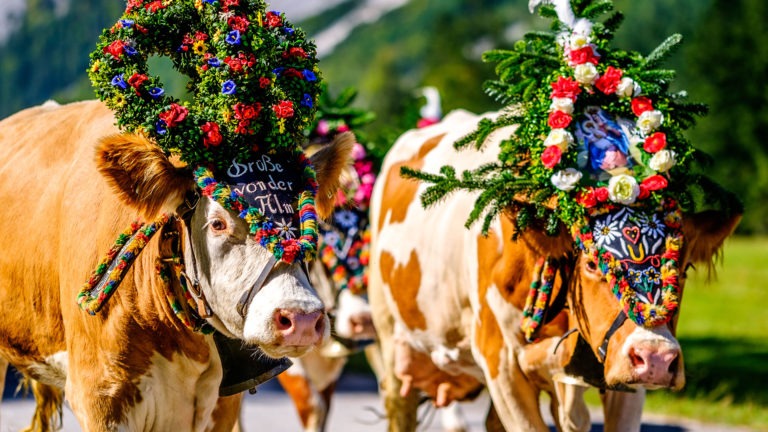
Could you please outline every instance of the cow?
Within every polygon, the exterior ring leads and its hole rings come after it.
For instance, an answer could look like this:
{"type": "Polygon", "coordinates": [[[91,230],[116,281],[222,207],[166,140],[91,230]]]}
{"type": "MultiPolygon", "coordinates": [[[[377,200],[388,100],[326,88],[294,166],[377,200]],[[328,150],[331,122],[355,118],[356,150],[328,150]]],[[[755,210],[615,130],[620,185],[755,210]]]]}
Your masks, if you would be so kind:
{"type": "MultiPolygon", "coordinates": [[[[0,322],[0,356],[41,388],[63,392],[83,431],[128,430],[231,430],[239,408],[239,396],[218,398],[223,366],[212,337],[192,330],[181,321],[168,298],[180,295],[181,281],[173,276],[165,283],[157,270],[162,263],[185,261],[187,274],[195,272],[200,284],[196,299],[211,316],[205,321],[226,337],[260,347],[268,357],[299,356],[328,340],[329,320],[301,265],[277,264],[266,276],[258,292],[252,288],[272,255],[249,236],[246,222],[214,201],[198,195],[190,170],[164,153],[143,135],[120,133],[110,110],[95,100],[62,105],[49,104],[24,110],[0,122],[0,174],[5,180],[0,188],[4,223],[0,231],[0,300],[5,306],[0,322]],[[127,272],[111,300],[94,317],[79,309],[76,299],[79,291],[113,241],[137,216],[149,222],[163,214],[170,215],[162,233],[152,238],[127,272]],[[236,306],[248,291],[255,292],[250,302],[236,306]]],[[[313,156],[319,187],[316,204],[320,217],[329,214],[340,172],[349,158],[353,138],[341,135],[334,144],[313,156]]]]}
{"type": "MultiPolygon", "coordinates": [[[[385,158],[371,202],[372,241],[369,297],[380,343],[383,368],[382,392],[391,430],[415,430],[418,389],[432,397],[438,406],[470,398],[486,387],[493,403],[488,427],[502,425],[506,430],[537,431],[549,430],[540,415],[539,395],[542,390],[551,395],[558,427],[569,430],[589,429],[588,413],[580,397],[583,390],[569,381],[580,376],[606,390],[606,430],[638,430],[645,388],[681,389],[685,381],[682,353],[675,335],[676,320],[652,329],[642,328],[630,320],[615,320],[620,308],[601,271],[586,254],[576,249],[566,226],[553,236],[545,235],[544,227],[532,226],[516,235],[512,221],[517,209],[509,208],[493,221],[487,236],[476,226],[464,227],[477,195],[458,191],[425,210],[418,199],[427,185],[400,176],[402,166],[435,174],[444,165],[452,165],[459,173],[497,160],[500,142],[513,134],[514,126],[499,129],[490,136],[482,150],[454,150],[453,143],[474,131],[482,118],[496,118],[497,112],[480,116],[463,111],[454,111],[436,125],[402,134],[385,158]],[[564,291],[567,308],[541,329],[535,343],[527,343],[520,325],[536,262],[543,256],[563,258],[571,267],[555,276],[552,298],[564,291]],[[564,334],[571,327],[578,329],[577,334],[564,334]]],[[[680,270],[697,261],[710,264],[726,237],[734,230],[740,216],[710,212],[683,216],[682,229],[685,240],[680,259],[680,270]]],[[[685,278],[681,271],[681,290],[685,278]]]]}

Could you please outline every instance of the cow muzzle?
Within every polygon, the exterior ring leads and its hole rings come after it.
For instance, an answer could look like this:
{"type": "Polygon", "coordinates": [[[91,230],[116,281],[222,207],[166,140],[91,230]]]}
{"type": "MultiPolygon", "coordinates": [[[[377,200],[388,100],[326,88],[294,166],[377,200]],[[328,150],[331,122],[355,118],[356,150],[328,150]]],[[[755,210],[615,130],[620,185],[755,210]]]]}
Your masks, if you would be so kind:
{"type": "Polygon", "coordinates": [[[614,358],[610,353],[606,359],[606,382],[609,387],[623,384],[633,386],[639,386],[650,389],[668,388],[674,390],[681,390],[685,383],[682,353],[680,346],[667,327],[649,329],[636,327],[621,345],[621,349],[614,358]]]}

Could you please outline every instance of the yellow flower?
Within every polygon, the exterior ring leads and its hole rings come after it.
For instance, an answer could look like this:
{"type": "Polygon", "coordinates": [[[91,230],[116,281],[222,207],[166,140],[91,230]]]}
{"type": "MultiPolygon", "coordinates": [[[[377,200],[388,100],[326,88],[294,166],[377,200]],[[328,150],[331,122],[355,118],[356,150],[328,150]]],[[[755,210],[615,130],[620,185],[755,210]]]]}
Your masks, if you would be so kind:
{"type": "Polygon", "coordinates": [[[121,94],[117,94],[113,99],[112,103],[113,103],[115,107],[119,108],[123,106],[126,102],[125,97],[121,94]]]}
{"type": "Polygon", "coordinates": [[[194,5],[196,9],[201,10],[203,6],[202,4],[202,0],[196,0],[194,5]]]}
{"type": "Polygon", "coordinates": [[[279,133],[283,134],[284,132],[285,134],[285,119],[283,118],[281,118],[278,122],[279,133]]]}
{"type": "Polygon", "coordinates": [[[206,53],[207,51],[207,47],[204,41],[200,40],[199,40],[195,42],[194,41],[192,48],[194,53],[198,55],[202,55],[206,53]]]}
{"type": "Polygon", "coordinates": [[[229,123],[231,121],[232,113],[227,109],[223,109],[221,112],[222,118],[223,118],[225,123],[229,123]]]}
{"type": "Polygon", "coordinates": [[[100,60],[96,60],[93,64],[91,68],[91,72],[97,72],[99,69],[101,65],[100,62],[100,60]]]}

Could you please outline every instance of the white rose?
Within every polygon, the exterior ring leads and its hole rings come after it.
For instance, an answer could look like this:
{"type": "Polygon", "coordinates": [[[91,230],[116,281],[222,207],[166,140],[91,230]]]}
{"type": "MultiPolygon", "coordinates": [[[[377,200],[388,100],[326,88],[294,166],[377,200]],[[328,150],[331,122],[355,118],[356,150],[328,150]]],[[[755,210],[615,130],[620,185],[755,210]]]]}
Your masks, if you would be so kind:
{"type": "Polygon", "coordinates": [[[594,64],[590,63],[586,63],[578,65],[574,68],[574,77],[576,81],[582,84],[589,85],[593,84],[597,80],[598,76],[598,72],[594,64]]]}
{"type": "Polygon", "coordinates": [[[572,134],[564,129],[559,128],[557,129],[552,129],[547,137],[544,142],[544,146],[558,146],[562,152],[567,151],[570,146],[573,142],[573,138],[572,134]]]}
{"type": "Polygon", "coordinates": [[[638,128],[644,134],[648,134],[660,126],[663,122],[663,115],[660,111],[656,110],[650,110],[642,113],[639,117],[636,124],[638,128]]]}
{"type": "Polygon", "coordinates": [[[624,76],[617,87],[616,93],[618,97],[623,98],[627,98],[636,96],[640,94],[641,90],[640,86],[630,78],[624,76]]]}
{"type": "Polygon", "coordinates": [[[572,98],[553,98],[550,107],[550,111],[561,111],[572,115],[574,109],[573,102],[572,98]]]}
{"type": "Polygon", "coordinates": [[[565,191],[569,191],[573,189],[582,177],[582,173],[578,170],[573,168],[567,168],[567,169],[559,171],[552,175],[551,180],[552,184],[559,189],[565,191]]]}
{"type": "Polygon", "coordinates": [[[662,149],[654,154],[649,161],[649,167],[654,170],[658,172],[665,172],[667,171],[676,164],[676,156],[675,152],[667,149],[662,149]]]}
{"type": "Polygon", "coordinates": [[[590,43],[589,37],[586,35],[578,33],[575,33],[571,35],[569,42],[570,42],[570,46],[572,50],[576,50],[582,48],[590,43]]]}
{"type": "Polygon", "coordinates": [[[620,174],[610,178],[608,186],[609,195],[609,199],[615,202],[626,205],[634,203],[640,192],[640,189],[636,179],[630,175],[620,174]]]}

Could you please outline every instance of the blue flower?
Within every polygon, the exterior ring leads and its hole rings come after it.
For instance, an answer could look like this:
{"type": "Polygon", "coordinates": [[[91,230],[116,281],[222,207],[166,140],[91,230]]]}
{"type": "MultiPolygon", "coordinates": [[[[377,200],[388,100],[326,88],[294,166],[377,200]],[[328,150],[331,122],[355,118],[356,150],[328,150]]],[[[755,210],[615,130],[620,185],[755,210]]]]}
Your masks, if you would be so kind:
{"type": "Polygon", "coordinates": [[[275,75],[279,77],[285,69],[285,67],[278,67],[272,70],[272,71],[275,75]]]}
{"type": "Polygon", "coordinates": [[[123,48],[124,53],[128,55],[129,56],[133,56],[137,54],[137,50],[133,47],[129,45],[125,45],[123,48]]]}
{"type": "Polygon", "coordinates": [[[312,82],[316,81],[317,79],[315,73],[309,70],[305,69],[303,72],[304,77],[307,81],[312,82]]]}
{"type": "Polygon", "coordinates": [[[155,99],[159,98],[159,97],[163,96],[164,92],[163,88],[158,87],[154,87],[149,90],[149,92],[150,96],[155,99]]]}
{"type": "Polygon", "coordinates": [[[305,93],[302,98],[301,105],[306,106],[304,107],[312,108],[313,106],[313,99],[310,95],[305,93]]]}
{"type": "Polygon", "coordinates": [[[126,82],[125,82],[123,78],[124,74],[121,74],[114,76],[111,81],[111,85],[119,87],[122,89],[126,89],[128,86],[126,82]]]}
{"type": "Polygon", "coordinates": [[[285,28],[284,26],[284,30],[287,34],[292,35],[293,35],[295,30],[293,28],[289,27],[286,26],[285,28]]]}
{"type": "Polygon", "coordinates": [[[218,58],[214,57],[208,60],[208,65],[210,65],[212,67],[220,67],[222,63],[221,62],[218,58]]]}
{"type": "Polygon", "coordinates": [[[231,30],[227,35],[225,41],[230,44],[232,45],[236,45],[240,44],[240,32],[237,30],[231,30]]]}
{"type": "Polygon", "coordinates": [[[134,20],[126,19],[122,19],[119,21],[122,27],[127,29],[132,27],[134,23],[134,20]]]}
{"type": "Polygon", "coordinates": [[[160,135],[165,135],[167,132],[167,124],[162,120],[158,120],[155,124],[156,132],[160,135]]]}
{"type": "Polygon", "coordinates": [[[222,84],[222,94],[229,95],[233,95],[236,91],[237,86],[236,86],[235,82],[231,80],[228,80],[222,84]]]}
{"type": "Polygon", "coordinates": [[[214,2],[218,0],[216,0],[203,0],[204,3],[212,4],[216,3],[214,2]]]}

